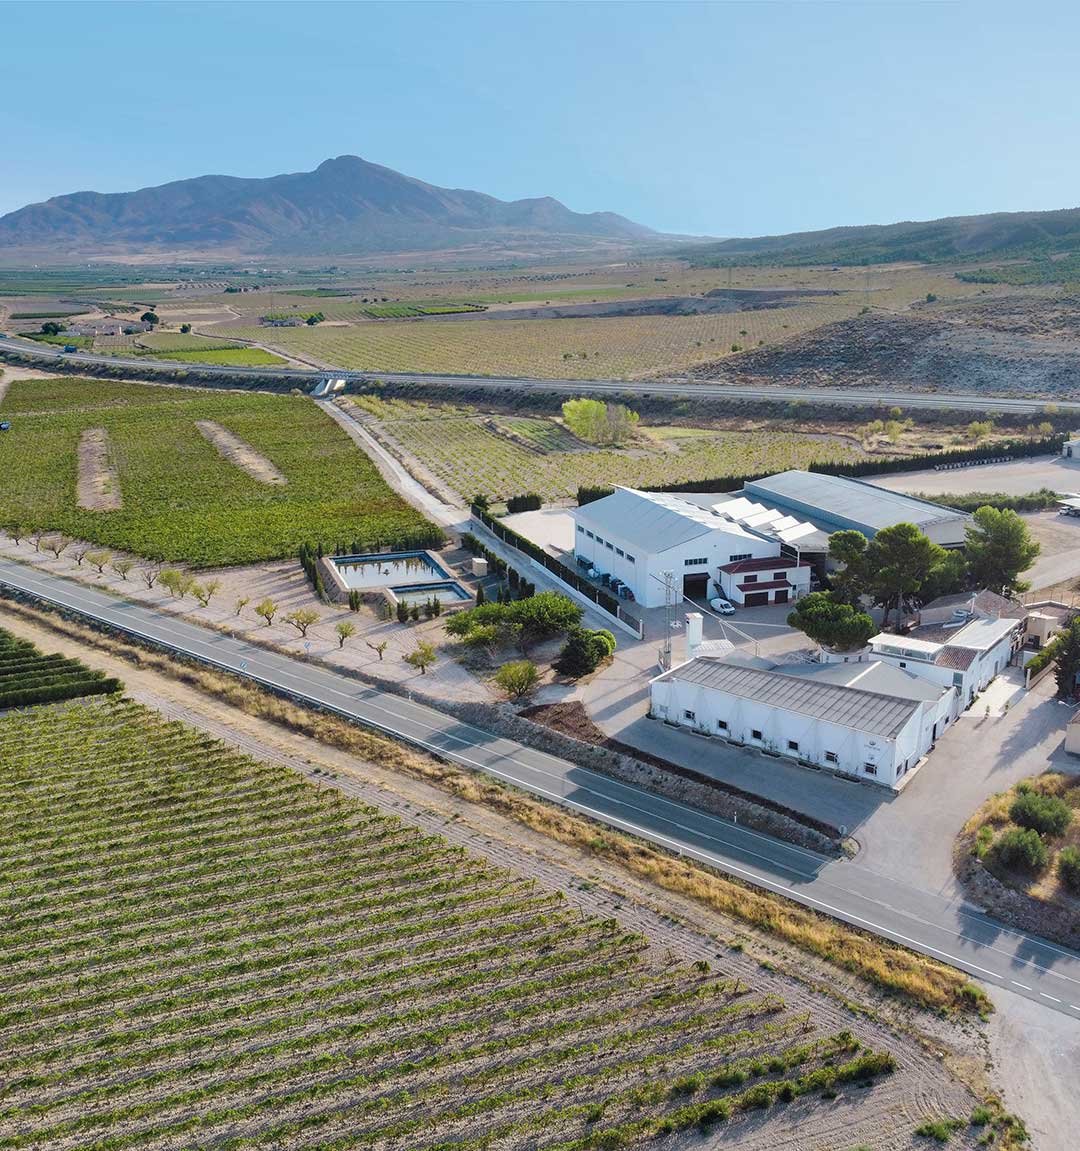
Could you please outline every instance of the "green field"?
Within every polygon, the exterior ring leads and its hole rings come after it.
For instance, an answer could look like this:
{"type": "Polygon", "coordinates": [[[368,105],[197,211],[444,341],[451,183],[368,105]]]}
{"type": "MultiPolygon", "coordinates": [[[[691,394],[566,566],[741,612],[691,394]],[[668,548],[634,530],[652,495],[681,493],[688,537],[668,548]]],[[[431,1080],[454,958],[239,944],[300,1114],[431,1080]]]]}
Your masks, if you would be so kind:
{"type": "Polygon", "coordinates": [[[287,364],[286,360],[261,348],[239,346],[198,351],[170,351],[149,353],[156,358],[183,362],[233,366],[262,366],[287,364]]]}
{"type": "Polygon", "coordinates": [[[408,546],[437,541],[442,535],[389,489],[369,459],[313,402],[300,397],[226,393],[113,382],[65,379],[13,382],[0,406],[0,416],[11,419],[13,428],[0,438],[0,525],[56,531],[154,559],[213,566],[295,555],[302,542],[408,546]],[[105,428],[123,500],[123,509],[105,512],[83,511],[76,502],[78,440],[87,428],[105,428]],[[287,479],[285,486],[263,484],[221,457],[195,426],[201,418],[216,421],[269,459],[287,479]]]}
{"type": "Polygon", "coordinates": [[[46,655],[37,650],[34,645],[0,629],[0,712],[6,709],[120,691],[120,682],[87,667],[79,661],[59,655],[46,655]]]}
{"type": "Polygon", "coordinates": [[[552,418],[486,417],[469,408],[430,405],[365,396],[350,397],[360,409],[376,417],[387,436],[424,463],[452,489],[467,498],[480,491],[495,499],[532,491],[549,500],[574,496],[579,485],[654,486],[708,478],[800,468],[812,462],[858,460],[866,454],[848,440],[775,431],[742,432],[701,429],[644,428],[625,448],[598,449],[581,443],[552,418]]]}
{"type": "Polygon", "coordinates": [[[895,1066],[890,1054],[867,1050],[849,1031],[825,1032],[810,1015],[736,980],[648,957],[645,938],[566,906],[565,900],[341,795],[264,764],[127,701],[117,699],[0,716],[0,815],[5,831],[0,889],[0,1032],[0,1150],[99,1151],[209,1147],[225,1151],[308,1147],[389,1151],[617,1148],[681,1129],[709,1130],[746,1111],[781,1124],[784,1102],[799,1099],[799,1123],[819,1108],[834,1111],[895,1066]]]}

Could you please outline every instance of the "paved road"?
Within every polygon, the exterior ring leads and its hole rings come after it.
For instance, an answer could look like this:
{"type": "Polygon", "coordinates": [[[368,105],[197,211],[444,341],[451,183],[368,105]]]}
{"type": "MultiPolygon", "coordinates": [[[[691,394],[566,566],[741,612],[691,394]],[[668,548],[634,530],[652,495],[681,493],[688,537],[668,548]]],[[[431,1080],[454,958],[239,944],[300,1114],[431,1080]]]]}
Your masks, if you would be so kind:
{"type": "Polygon", "coordinates": [[[277,689],[580,812],[865,929],[951,963],[975,977],[1080,1020],[1080,955],[1002,927],[973,907],[881,877],[857,862],[833,861],[608,778],[445,715],[434,708],[362,684],[346,676],[158,612],[152,608],[10,561],[0,561],[0,586],[26,592],[110,626],[277,689]]]}
{"type": "MultiPolygon", "coordinates": [[[[356,372],[333,369],[321,371],[290,368],[213,367],[217,374],[239,378],[275,377],[298,386],[312,385],[329,374],[357,381],[416,383],[457,388],[564,392],[574,394],[640,394],[756,400],[803,401],[811,400],[815,403],[897,405],[909,408],[955,409],[980,413],[1034,413],[1042,410],[1047,400],[1040,398],[989,397],[975,394],[921,393],[875,389],[839,389],[772,386],[755,387],[672,379],[650,381],[578,380],[356,372]]],[[[101,356],[80,352],[66,354],[46,349],[42,344],[10,337],[0,342],[0,354],[5,348],[40,359],[44,367],[61,360],[91,369],[112,365],[175,371],[179,366],[195,370],[196,364],[142,357],[101,356]]],[[[1058,409],[1080,411],[1080,401],[1054,400],[1058,409]]]]}

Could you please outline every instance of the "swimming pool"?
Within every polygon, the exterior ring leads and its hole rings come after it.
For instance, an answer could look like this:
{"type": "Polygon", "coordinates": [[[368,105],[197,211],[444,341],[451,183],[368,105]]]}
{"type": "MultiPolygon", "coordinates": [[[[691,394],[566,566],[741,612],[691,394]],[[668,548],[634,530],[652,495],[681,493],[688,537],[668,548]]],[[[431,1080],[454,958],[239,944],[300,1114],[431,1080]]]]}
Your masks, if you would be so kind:
{"type": "Polygon", "coordinates": [[[424,580],[439,582],[452,581],[451,575],[429,552],[406,552],[336,556],[330,559],[337,569],[345,588],[352,590],[373,590],[395,586],[403,581],[410,585],[418,585],[424,580]]]}
{"type": "Polygon", "coordinates": [[[434,598],[444,604],[449,600],[465,601],[473,599],[470,593],[461,585],[452,579],[437,582],[397,586],[393,586],[387,589],[396,601],[404,602],[410,605],[417,603],[423,604],[434,598]]]}

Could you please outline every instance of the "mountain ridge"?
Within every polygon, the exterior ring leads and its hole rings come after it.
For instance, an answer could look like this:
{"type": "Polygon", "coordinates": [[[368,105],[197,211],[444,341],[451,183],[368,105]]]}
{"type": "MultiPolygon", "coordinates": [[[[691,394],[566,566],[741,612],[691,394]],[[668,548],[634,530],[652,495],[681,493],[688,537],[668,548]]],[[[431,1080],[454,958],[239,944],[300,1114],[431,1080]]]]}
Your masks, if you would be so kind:
{"type": "Polygon", "coordinates": [[[264,177],[200,176],[127,192],[109,193],[78,191],[24,207],[0,217],[0,249],[57,249],[82,253],[224,250],[253,255],[318,254],[364,255],[402,251],[430,251],[461,247],[513,247],[520,243],[569,247],[640,243],[661,238],[659,233],[611,212],[576,213],[551,196],[504,201],[474,190],[441,188],[350,154],[325,160],[313,171],[264,177]]]}

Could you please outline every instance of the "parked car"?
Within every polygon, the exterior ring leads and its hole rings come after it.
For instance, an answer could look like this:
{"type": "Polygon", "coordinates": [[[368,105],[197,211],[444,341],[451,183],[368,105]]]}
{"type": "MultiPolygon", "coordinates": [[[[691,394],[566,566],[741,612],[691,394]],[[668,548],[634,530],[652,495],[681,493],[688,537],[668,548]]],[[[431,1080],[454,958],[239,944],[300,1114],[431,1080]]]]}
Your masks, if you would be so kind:
{"type": "Polygon", "coordinates": [[[78,347],[76,345],[72,345],[68,344],[70,345],[66,345],[62,348],[63,353],[74,353],[78,351],[78,347]]]}
{"type": "Polygon", "coordinates": [[[718,597],[710,600],[709,603],[712,610],[721,615],[730,615],[735,613],[735,608],[727,599],[718,597]]]}

